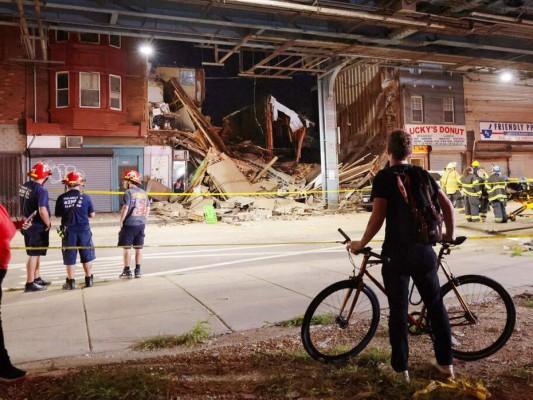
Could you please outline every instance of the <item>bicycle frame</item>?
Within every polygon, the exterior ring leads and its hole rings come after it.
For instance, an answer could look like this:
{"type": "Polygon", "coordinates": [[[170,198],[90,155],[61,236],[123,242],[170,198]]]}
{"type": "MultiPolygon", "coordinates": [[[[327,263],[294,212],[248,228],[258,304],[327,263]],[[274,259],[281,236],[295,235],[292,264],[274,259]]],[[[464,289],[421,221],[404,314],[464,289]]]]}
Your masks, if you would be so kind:
{"type": "MultiPolygon", "coordinates": [[[[370,266],[382,264],[383,262],[381,255],[371,251],[371,247],[365,247],[358,253],[363,255],[363,259],[359,268],[359,272],[356,274],[356,266],[348,249],[350,261],[354,267],[353,275],[349,278],[357,282],[357,289],[346,318],[345,324],[349,321],[352,315],[360,293],[363,288],[365,276],[377,286],[383,294],[387,295],[384,285],[375,278],[368,270],[370,266]]],[[[447,280],[451,285],[454,292],[459,302],[465,313],[466,318],[470,322],[476,322],[476,318],[471,311],[457,288],[457,281],[450,269],[446,267],[443,261],[445,256],[450,254],[452,245],[461,244],[466,238],[454,243],[441,243],[441,247],[438,254],[438,266],[442,271],[447,280]]],[[[408,314],[409,323],[417,328],[414,332],[410,330],[411,333],[430,332],[430,330],[424,321],[425,311],[425,306],[423,306],[418,319],[412,314],[408,314]]],[[[353,290],[349,290],[344,299],[341,308],[340,316],[350,300],[353,290]]],[[[413,303],[410,298],[410,304],[417,305],[420,303],[413,303]]]]}

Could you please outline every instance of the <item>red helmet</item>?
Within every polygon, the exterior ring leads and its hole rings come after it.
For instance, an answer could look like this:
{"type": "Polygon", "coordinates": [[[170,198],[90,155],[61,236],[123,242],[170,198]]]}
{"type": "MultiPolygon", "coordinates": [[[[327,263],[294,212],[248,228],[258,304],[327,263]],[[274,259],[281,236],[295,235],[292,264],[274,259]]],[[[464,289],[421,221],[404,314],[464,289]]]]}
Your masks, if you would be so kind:
{"type": "Polygon", "coordinates": [[[64,184],[70,186],[75,186],[82,185],[84,184],[84,180],[83,176],[76,171],[73,171],[66,175],[62,182],[64,184]]]}
{"type": "Polygon", "coordinates": [[[133,182],[136,184],[141,184],[141,178],[140,173],[134,170],[129,170],[125,172],[123,179],[129,181],[133,182]]]}
{"type": "Polygon", "coordinates": [[[28,176],[33,178],[36,179],[42,179],[46,178],[50,175],[52,175],[52,174],[51,170],[47,164],[43,162],[38,162],[40,163],[35,164],[27,174],[28,176]]]}

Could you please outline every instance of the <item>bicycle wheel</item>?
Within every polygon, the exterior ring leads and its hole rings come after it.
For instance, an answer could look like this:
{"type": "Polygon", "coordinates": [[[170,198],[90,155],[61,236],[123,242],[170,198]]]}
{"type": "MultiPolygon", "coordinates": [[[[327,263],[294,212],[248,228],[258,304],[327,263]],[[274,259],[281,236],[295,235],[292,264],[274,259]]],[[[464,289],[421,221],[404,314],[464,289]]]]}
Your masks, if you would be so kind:
{"type": "Polygon", "coordinates": [[[515,307],[512,299],[508,292],[497,282],[485,276],[473,275],[466,275],[457,278],[457,289],[466,303],[474,318],[470,318],[459,302],[450,282],[446,283],[442,288],[444,303],[448,313],[451,327],[454,358],[467,361],[479,360],[493,354],[504,346],[512,334],[515,325],[516,315],[515,307]]]}
{"type": "Polygon", "coordinates": [[[342,362],[360,352],[365,348],[376,332],[380,316],[380,309],[379,302],[375,294],[368,286],[364,285],[360,293],[350,318],[346,319],[356,294],[356,282],[352,280],[344,280],[331,285],[318,294],[309,306],[304,316],[301,331],[301,338],[305,349],[311,357],[319,361],[329,363],[342,362]],[[347,296],[350,296],[343,311],[341,308],[347,296]]]}

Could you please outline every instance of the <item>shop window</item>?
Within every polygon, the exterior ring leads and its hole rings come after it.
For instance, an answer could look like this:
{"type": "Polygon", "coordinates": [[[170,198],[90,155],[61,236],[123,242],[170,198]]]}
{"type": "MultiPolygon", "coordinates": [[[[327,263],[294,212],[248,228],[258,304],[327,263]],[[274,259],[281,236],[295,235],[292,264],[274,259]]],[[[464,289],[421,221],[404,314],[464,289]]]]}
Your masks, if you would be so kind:
{"type": "Polygon", "coordinates": [[[183,86],[195,86],[195,70],[180,70],[180,75],[179,80],[180,78],[180,84],[183,86]]]}
{"type": "Polygon", "coordinates": [[[110,91],[109,89],[110,96],[109,94],[110,99],[109,104],[110,102],[110,108],[116,110],[122,110],[121,101],[121,76],[109,75],[109,79],[110,91]]]}
{"type": "Polygon", "coordinates": [[[100,35],[97,33],[81,33],[79,34],[80,42],[88,43],[99,44],[100,42],[100,35]]]}
{"type": "Polygon", "coordinates": [[[60,30],[57,30],[55,31],[56,35],[56,42],[61,42],[70,40],[69,39],[69,32],[60,30]]]}
{"type": "Polygon", "coordinates": [[[118,35],[109,35],[109,44],[114,47],[121,48],[121,37],[118,35]]]}
{"type": "Polygon", "coordinates": [[[96,108],[100,107],[100,73],[88,73],[80,72],[80,107],[96,108]]]}
{"type": "Polygon", "coordinates": [[[423,98],[420,96],[411,96],[411,102],[412,122],[415,123],[422,123],[423,121],[423,98]]]}
{"type": "Polygon", "coordinates": [[[61,108],[69,106],[69,72],[56,72],[56,108],[61,108]]]}
{"type": "Polygon", "coordinates": [[[454,113],[454,99],[452,98],[444,98],[443,101],[444,123],[453,123],[455,122],[454,113]]]}

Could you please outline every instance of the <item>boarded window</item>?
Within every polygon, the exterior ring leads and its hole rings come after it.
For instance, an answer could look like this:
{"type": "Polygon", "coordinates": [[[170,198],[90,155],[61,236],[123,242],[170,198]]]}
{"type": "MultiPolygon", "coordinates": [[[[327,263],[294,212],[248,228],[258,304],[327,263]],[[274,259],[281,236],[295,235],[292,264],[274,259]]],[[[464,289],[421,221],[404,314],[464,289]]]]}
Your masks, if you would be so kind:
{"type": "Polygon", "coordinates": [[[411,100],[412,122],[415,123],[422,123],[423,121],[423,100],[421,96],[411,96],[411,100]]]}
{"type": "Polygon", "coordinates": [[[110,87],[110,108],[116,110],[122,110],[121,103],[121,76],[110,75],[109,79],[110,87]]]}
{"type": "Polygon", "coordinates": [[[120,48],[121,46],[121,37],[118,35],[109,35],[109,44],[114,47],[120,48]]]}
{"type": "Polygon", "coordinates": [[[79,34],[80,40],[80,42],[88,43],[99,44],[100,42],[100,37],[98,33],[81,33],[79,34]]]}
{"type": "Polygon", "coordinates": [[[444,98],[443,101],[444,123],[453,123],[455,122],[454,113],[454,99],[452,98],[444,98]]]}
{"type": "Polygon", "coordinates": [[[88,73],[80,72],[80,107],[100,108],[100,77],[99,73],[88,73]]]}
{"type": "Polygon", "coordinates": [[[56,72],[56,108],[67,107],[69,106],[69,72],[56,72]]]}

